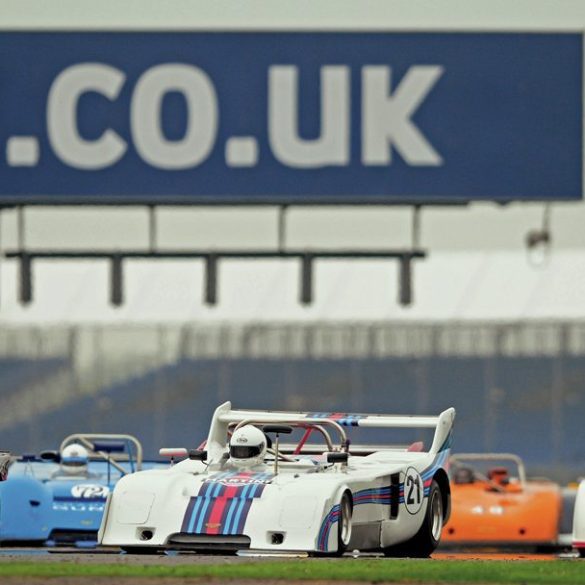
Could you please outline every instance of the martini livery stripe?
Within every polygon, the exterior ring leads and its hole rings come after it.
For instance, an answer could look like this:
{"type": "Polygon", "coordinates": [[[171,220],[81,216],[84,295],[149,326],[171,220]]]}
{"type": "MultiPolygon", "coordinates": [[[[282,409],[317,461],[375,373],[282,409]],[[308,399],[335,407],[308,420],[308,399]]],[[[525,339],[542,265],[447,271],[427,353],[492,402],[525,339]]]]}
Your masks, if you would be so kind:
{"type": "Polygon", "coordinates": [[[317,550],[325,552],[328,550],[328,545],[330,532],[333,525],[339,522],[340,514],[340,504],[333,506],[333,507],[324,519],[318,534],[317,543],[317,550]]]}
{"type": "Polygon", "coordinates": [[[311,413],[307,414],[307,418],[320,418],[332,420],[336,422],[342,426],[359,426],[359,421],[365,416],[356,414],[342,413],[311,413]]]}
{"type": "Polygon", "coordinates": [[[426,485],[427,480],[431,479],[438,470],[440,468],[444,467],[449,455],[449,450],[448,449],[439,452],[429,467],[422,471],[421,476],[426,485]]]}
{"type": "Polygon", "coordinates": [[[387,487],[367,489],[355,492],[353,496],[353,506],[367,504],[383,504],[390,505],[391,501],[391,488],[387,485],[387,487]]]}
{"type": "MultiPolygon", "coordinates": [[[[374,488],[357,491],[353,496],[353,500],[354,506],[366,504],[375,504],[390,505],[392,501],[390,485],[379,488],[374,488]]],[[[424,496],[428,496],[430,492],[430,487],[434,476],[438,469],[443,466],[448,456],[448,451],[441,451],[433,461],[431,465],[424,470],[421,475],[424,487],[424,496]]],[[[399,483],[399,504],[403,504],[405,500],[404,487],[404,483],[399,483]]]]}
{"type": "MultiPolygon", "coordinates": [[[[388,486],[380,488],[375,488],[363,490],[356,492],[353,497],[353,501],[354,505],[375,504],[390,505],[392,501],[391,492],[391,488],[388,486]]],[[[404,485],[402,482],[399,486],[399,503],[404,503],[404,485]]]]}
{"type": "Polygon", "coordinates": [[[430,492],[430,487],[435,473],[446,465],[450,453],[451,433],[446,441],[441,449],[429,467],[426,468],[421,474],[424,486],[424,495],[428,496],[430,492]]]}
{"type": "Polygon", "coordinates": [[[260,498],[266,486],[273,479],[273,474],[267,473],[260,474],[256,473],[230,472],[215,475],[202,483],[197,496],[190,498],[183,520],[181,531],[185,533],[198,534],[242,534],[248,514],[254,499],[260,498]]]}
{"type": "Polygon", "coordinates": [[[448,450],[451,448],[453,441],[453,435],[452,431],[451,431],[440,448],[439,451],[443,451],[448,450]]]}

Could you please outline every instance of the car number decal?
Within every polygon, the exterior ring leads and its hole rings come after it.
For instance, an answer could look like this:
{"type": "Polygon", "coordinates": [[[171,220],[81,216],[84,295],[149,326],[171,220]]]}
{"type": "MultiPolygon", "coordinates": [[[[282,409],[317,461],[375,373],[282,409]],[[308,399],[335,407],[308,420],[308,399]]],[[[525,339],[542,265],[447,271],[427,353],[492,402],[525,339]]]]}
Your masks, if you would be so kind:
{"type": "Polygon", "coordinates": [[[422,478],[418,471],[412,467],[406,469],[406,474],[404,485],[404,501],[407,511],[411,514],[417,514],[421,508],[424,498],[424,487],[422,478]]]}

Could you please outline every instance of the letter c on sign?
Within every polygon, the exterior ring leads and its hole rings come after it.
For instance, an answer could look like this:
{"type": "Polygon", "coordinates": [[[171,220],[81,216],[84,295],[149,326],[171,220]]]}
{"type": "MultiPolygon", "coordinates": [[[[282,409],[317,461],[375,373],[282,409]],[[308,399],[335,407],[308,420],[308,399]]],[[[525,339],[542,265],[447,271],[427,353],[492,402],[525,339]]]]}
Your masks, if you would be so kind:
{"type": "Polygon", "coordinates": [[[218,123],[218,111],[216,94],[213,84],[205,72],[195,66],[180,64],[163,64],[147,70],[138,80],[132,97],[131,110],[131,128],[134,144],[142,159],[156,168],[172,170],[186,169],[196,166],[205,160],[214,146],[218,123]],[[167,140],[161,126],[161,109],[164,96],[170,92],[180,92],[186,99],[188,110],[187,127],[184,137],[180,140],[167,140]]]}
{"type": "Polygon", "coordinates": [[[79,134],[77,122],[77,106],[80,96],[88,92],[96,92],[112,100],[116,99],[125,80],[125,75],[117,69],[107,65],[98,63],[85,63],[69,67],[60,73],[54,81],[49,92],[47,104],[47,132],[53,151],[60,160],[74,168],[90,170],[97,170],[110,166],[118,161],[126,151],[127,146],[124,140],[112,130],[108,129],[96,140],[86,140],[79,134]]]}

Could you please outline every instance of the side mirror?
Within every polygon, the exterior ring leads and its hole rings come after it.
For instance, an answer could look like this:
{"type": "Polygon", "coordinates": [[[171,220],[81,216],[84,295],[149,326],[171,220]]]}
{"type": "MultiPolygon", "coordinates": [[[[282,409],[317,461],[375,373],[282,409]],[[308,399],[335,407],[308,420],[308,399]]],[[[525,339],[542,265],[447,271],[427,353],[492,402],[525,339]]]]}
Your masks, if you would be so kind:
{"type": "Polygon", "coordinates": [[[98,452],[100,451],[111,454],[112,453],[123,453],[126,449],[126,443],[121,441],[94,441],[93,444],[93,451],[98,452]]]}
{"type": "MultiPolygon", "coordinates": [[[[276,433],[276,438],[274,450],[275,454],[274,461],[274,475],[278,475],[279,448],[279,434],[288,434],[292,433],[293,429],[290,425],[267,424],[262,427],[262,431],[266,434],[269,433],[276,433]]],[[[267,437],[267,441],[270,439],[267,437]]]]}
{"type": "Polygon", "coordinates": [[[47,451],[42,451],[39,456],[42,461],[49,461],[57,463],[59,463],[61,459],[60,454],[58,451],[53,451],[49,450],[47,451]]]}
{"type": "Polygon", "coordinates": [[[175,459],[184,459],[188,457],[188,450],[184,448],[162,448],[158,450],[161,457],[165,457],[171,459],[172,462],[175,459]]]}
{"type": "Polygon", "coordinates": [[[269,424],[263,426],[262,430],[266,433],[285,434],[291,434],[293,430],[292,426],[285,425],[269,424]]]}
{"type": "Polygon", "coordinates": [[[327,463],[338,463],[347,464],[348,460],[348,453],[344,452],[327,452],[327,463]]]}
{"type": "Polygon", "coordinates": [[[188,455],[188,456],[190,460],[203,461],[207,459],[207,451],[205,450],[189,450],[188,455]]]}

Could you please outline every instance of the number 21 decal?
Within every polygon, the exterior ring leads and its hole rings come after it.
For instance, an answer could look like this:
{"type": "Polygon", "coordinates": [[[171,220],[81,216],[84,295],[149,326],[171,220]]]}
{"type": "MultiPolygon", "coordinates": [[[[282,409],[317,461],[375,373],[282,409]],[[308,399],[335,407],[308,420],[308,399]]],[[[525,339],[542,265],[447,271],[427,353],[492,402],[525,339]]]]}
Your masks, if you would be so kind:
{"type": "Polygon", "coordinates": [[[424,498],[424,486],[422,478],[416,469],[409,467],[406,471],[406,475],[404,485],[404,500],[407,511],[412,514],[416,514],[421,508],[424,498]]]}

